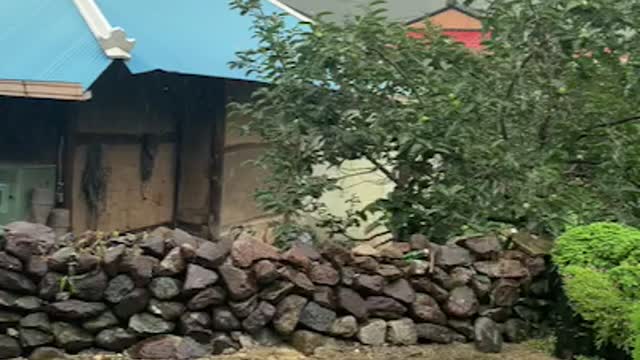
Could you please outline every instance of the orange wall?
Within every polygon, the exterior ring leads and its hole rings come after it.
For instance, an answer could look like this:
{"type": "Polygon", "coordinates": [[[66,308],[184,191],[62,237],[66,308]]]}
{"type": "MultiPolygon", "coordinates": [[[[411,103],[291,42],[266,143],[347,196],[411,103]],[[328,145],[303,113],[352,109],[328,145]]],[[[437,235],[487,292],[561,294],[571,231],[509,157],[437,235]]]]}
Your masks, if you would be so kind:
{"type": "MultiPolygon", "coordinates": [[[[479,19],[475,18],[455,9],[449,9],[433,16],[429,18],[432,24],[436,25],[445,30],[482,30],[482,23],[479,19]]],[[[416,29],[423,29],[425,24],[421,21],[409,26],[416,29]]]]}

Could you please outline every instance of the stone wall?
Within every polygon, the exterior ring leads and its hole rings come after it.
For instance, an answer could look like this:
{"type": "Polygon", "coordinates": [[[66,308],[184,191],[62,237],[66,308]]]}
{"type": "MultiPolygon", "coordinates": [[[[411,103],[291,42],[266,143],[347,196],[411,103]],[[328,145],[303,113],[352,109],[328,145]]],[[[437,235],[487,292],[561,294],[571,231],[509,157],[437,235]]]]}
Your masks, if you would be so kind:
{"type": "Polygon", "coordinates": [[[289,342],[302,352],[310,353],[330,339],[341,339],[373,346],[388,344],[401,346],[422,343],[475,342],[480,351],[500,352],[503,340],[516,342],[526,339],[543,321],[548,284],[544,279],[545,260],[517,250],[503,250],[503,242],[492,236],[463,239],[445,246],[438,246],[417,235],[406,243],[366,243],[349,250],[335,244],[327,244],[317,249],[301,242],[285,252],[250,238],[209,242],[194,237],[182,231],[159,228],[148,234],[128,235],[88,233],[66,244],[56,244],[51,230],[41,225],[13,223],[0,247],[0,358],[60,351],[76,353],[98,348],[116,352],[129,351],[130,357],[143,359],[191,358],[234,351],[252,341],[270,345],[278,338],[289,342]],[[429,249],[434,258],[408,260],[406,256],[417,259],[424,249],[429,249]]]}

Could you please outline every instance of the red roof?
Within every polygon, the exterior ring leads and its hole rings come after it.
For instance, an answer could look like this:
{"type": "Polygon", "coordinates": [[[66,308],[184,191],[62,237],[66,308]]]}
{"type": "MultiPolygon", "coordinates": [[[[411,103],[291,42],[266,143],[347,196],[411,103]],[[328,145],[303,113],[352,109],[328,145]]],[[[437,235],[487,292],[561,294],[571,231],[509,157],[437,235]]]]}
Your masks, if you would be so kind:
{"type": "Polygon", "coordinates": [[[467,48],[475,50],[483,50],[482,41],[484,40],[483,35],[481,31],[462,31],[450,30],[446,30],[442,32],[444,34],[452,39],[465,45],[467,48]]]}

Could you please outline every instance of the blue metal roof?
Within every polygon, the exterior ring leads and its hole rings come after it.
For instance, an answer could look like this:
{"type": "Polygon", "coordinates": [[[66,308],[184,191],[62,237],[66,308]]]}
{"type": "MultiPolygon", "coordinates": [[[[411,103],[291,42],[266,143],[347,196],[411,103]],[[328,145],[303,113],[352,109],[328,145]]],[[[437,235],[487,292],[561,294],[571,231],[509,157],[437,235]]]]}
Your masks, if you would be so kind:
{"type": "MultiPolygon", "coordinates": [[[[96,0],[112,26],[125,28],[127,36],[136,39],[136,45],[127,64],[132,73],[138,73],[159,70],[181,73],[240,79],[248,79],[244,72],[230,69],[228,63],[235,59],[235,52],[255,47],[250,18],[241,16],[237,11],[230,9],[227,0],[96,0]]],[[[104,53],[71,0],[0,0],[0,47],[3,51],[3,57],[0,63],[0,79],[81,83],[87,89],[111,63],[104,53]]],[[[265,1],[265,10],[270,11],[281,11],[265,1]]],[[[292,25],[296,22],[295,18],[289,17],[292,25]]]]}

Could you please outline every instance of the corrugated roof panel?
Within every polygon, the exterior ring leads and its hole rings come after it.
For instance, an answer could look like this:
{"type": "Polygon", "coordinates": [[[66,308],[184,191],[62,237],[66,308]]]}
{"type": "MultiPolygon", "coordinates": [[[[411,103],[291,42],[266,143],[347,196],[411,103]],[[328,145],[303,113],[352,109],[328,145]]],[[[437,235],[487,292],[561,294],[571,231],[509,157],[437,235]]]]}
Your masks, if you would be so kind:
{"type": "MultiPolygon", "coordinates": [[[[132,59],[126,63],[133,73],[141,73],[160,69],[173,72],[239,79],[248,79],[243,71],[229,69],[229,62],[235,60],[237,51],[254,48],[257,44],[253,36],[251,17],[241,16],[239,12],[230,8],[228,0],[98,0],[99,5],[112,25],[124,28],[128,36],[136,39],[136,46],[132,52],[132,59]]],[[[281,11],[265,1],[265,10],[272,12],[281,11]]],[[[290,17],[291,24],[297,23],[296,18],[290,17]]]]}
{"type": "Polygon", "coordinates": [[[104,54],[71,0],[0,0],[0,49],[2,49],[2,59],[0,63],[0,79],[15,80],[79,83],[87,89],[108,66],[111,62],[104,54]]]}

